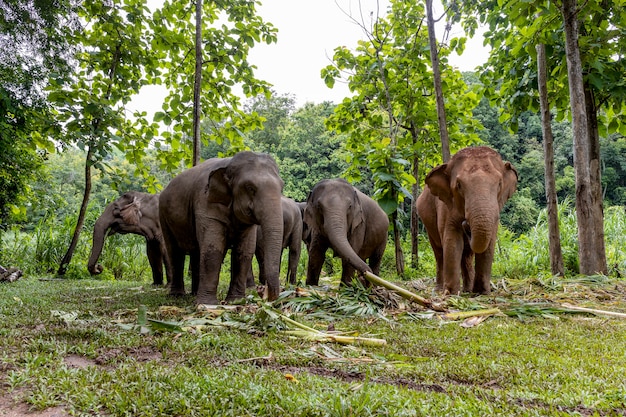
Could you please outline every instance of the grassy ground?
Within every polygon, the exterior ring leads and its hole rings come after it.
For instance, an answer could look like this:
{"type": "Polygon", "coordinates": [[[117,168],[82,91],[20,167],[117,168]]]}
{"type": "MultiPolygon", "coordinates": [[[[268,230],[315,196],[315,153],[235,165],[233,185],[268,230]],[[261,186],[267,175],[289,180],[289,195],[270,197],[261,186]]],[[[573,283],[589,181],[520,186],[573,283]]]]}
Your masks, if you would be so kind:
{"type": "MultiPolygon", "coordinates": [[[[163,288],[153,288],[144,282],[81,280],[44,280],[26,276],[15,283],[0,284],[0,415],[18,415],[20,410],[55,410],[55,415],[162,416],[380,416],[518,416],[626,416],[626,320],[597,314],[576,314],[556,309],[562,303],[626,313],[626,283],[603,278],[580,280],[496,280],[493,296],[451,298],[445,301],[450,310],[468,311],[496,307],[502,312],[482,319],[449,320],[418,305],[401,304],[388,307],[398,300],[386,294],[336,294],[334,282],[317,297],[299,304],[290,299],[272,308],[253,299],[239,310],[222,314],[195,311],[192,297],[170,298],[163,288]],[[358,331],[360,335],[387,340],[383,346],[324,344],[281,332],[285,323],[263,312],[282,312],[313,328],[358,331]],[[170,326],[143,320],[140,305],[146,306],[147,318],[178,323],[170,326]],[[296,309],[314,309],[305,314],[293,314],[296,309]]],[[[427,298],[432,295],[432,281],[401,284],[427,298]]]]}

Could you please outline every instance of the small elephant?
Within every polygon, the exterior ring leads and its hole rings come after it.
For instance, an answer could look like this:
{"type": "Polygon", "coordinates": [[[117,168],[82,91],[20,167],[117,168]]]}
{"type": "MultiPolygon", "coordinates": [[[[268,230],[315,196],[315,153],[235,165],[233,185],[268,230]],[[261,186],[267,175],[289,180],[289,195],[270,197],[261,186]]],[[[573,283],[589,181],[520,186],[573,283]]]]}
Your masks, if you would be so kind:
{"type": "Polygon", "coordinates": [[[371,272],[379,274],[381,261],[386,247],[389,223],[388,216],[375,201],[342,179],[329,179],[318,182],[309,194],[304,212],[304,219],[309,259],[308,263],[306,285],[318,285],[320,273],[324,262],[327,249],[333,249],[335,256],[342,258],[342,284],[350,284],[356,270],[360,273],[371,272]]]}
{"type": "Polygon", "coordinates": [[[276,163],[269,155],[245,151],[228,158],[212,158],[177,175],[160,194],[159,205],[159,215],[170,266],[166,270],[171,283],[170,295],[184,294],[183,268],[186,253],[191,254],[192,278],[197,304],[218,304],[217,293],[220,271],[227,249],[231,248],[231,279],[226,301],[232,301],[245,296],[246,283],[256,245],[257,224],[263,234],[264,265],[261,272],[266,278],[266,294],[270,301],[275,300],[280,293],[279,270],[283,236],[283,221],[281,200],[283,185],[276,163]]]}
{"type": "MultiPolygon", "coordinates": [[[[301,254],[302,240],[302,230],[303,226],[301,210],[297,203],[293,200],[283,196],[281,200],[283,220],[283,232],[282,249],[288,248],[289,252],[288,265],[286,281],[292,284],[296,284],[297,274],[297,269],[301,254]]],[[[264,270],[263,266],[265,262],[264,245],[264,233],[257,227],[257,244],[255,252],[260,271],[264,270]]],[[[248,287],[254,286],[254,277],[251,271],[248,280],[248,287]]],[[[261,284],[266,284],[266,277],[260,273],[259,280],[261,284]]]]}
{"type": "Polygon", "coordinates": [[[424,189],[416,203],[416,209],[426,229],[436,259],[437,267],[436,288],[444,293],[455,294],[460,293],[460,276],[463,276],[463,291],[487,295],[490,291],[490,279],[501,209],[515,191],[518,179],[517,170],[508,162],[503,162],[499,153],[487,146],[465,148],[456,153],[447,163],[437,166],[426,176],[424,189]]]}
{"type": "Polygon", "coordinates": [[[163,285],[163,268],[165,248],[159,220],[159,195],[132,191],[124,194],[107,206],[94,225],[92,250],[88,262],[88,270],[93,275],[100,274],[103,270],[103,266],[97,263],[102,251],[105,238],[116,233],[123,234],[131,233],[143,236],[146,240],[146,251],[152,271],[154,285],[163,285]]]}

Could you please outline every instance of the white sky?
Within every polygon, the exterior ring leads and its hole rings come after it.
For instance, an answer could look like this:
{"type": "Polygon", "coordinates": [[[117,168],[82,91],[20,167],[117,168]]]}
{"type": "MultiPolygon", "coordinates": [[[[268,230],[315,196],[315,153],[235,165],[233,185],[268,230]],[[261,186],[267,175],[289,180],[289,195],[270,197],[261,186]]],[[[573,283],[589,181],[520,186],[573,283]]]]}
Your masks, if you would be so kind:
{"type": "MultiPolygon", "coordinates": [[[[265,21],[273,24],[278,30],[278,42],[270,45],[258,44],[253,48],[248,61],[257,67],[255,74],[258,78],[271,83],[278,94],[291,94],[295,96],[297,107],[307,102],[320,103],[327,100],[337,103],[350,94],[347,86],[337,82],[332,90],[326,86],[320,76],[321,69],[330,64],[334,49],[339,46],[356,47],[357,40],[365,38],[363,32],[343,11],[360,20],[359,3],[367,20],[370,12],[377,13],[377,2],[380,16],[386,16],[387,0],[308,0],[262,0],[263,4],[256,11],[265,21]]],[[[486,61],[488,50],[482,46],[482,37],[476,37],[468,41],[463,57],[451,57],[450,62],[462,71],[469,71],[486,61]]],[[[147,111],[149,115],[161,110],[161,103],[166,94],[162,86],[146,86],[141,92],[129,105],[129,109],[147,111]]],[[[435,0],[434,10],[435,19],[441,14],[442,6],[435,0]]],[[[161,0],[149,0],[150,5],[161,4],[161,0]]],[[[461,33],[460,29],[451,35],[456,37],[461,33]]],[[[437,32],[437,38],[441,38],[442,30],[437,32]]]]}

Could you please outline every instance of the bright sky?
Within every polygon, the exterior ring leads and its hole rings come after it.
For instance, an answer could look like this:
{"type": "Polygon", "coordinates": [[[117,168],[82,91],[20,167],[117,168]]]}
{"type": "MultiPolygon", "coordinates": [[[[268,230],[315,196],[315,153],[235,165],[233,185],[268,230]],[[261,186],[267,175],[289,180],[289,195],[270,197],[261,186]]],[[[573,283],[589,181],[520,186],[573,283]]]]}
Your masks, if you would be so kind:
{"type": "MultiPolygon", "coordinates": [[[[337,82],[332,90],[327,88],[320,76],[321,69],[330,64],[334,49],[339,46],[355,47],[358,40],[365,37],[361,29],[346,13],[361,21],[360,5],[364,18],[369,22],[370,12],[385,17],[388,0],[284,0],[262,0],[263,4],[258,9],[258,14],[267,22],[271,22],[278,30],[278,42],[270,45],[256,44],[249,57],[249,62],[257,66],[256,76],[274,85],[274,90],[280,94],[294,94],[298,107],[307,102],[320,103],[327,100],[337,103],[350,94],[348,87],[337,82]]],[[[464,56],[451,58],[451,63],[463,71],[469,71],[486,61],[488,52],[482,45],[482,37],[468,40],[464,56]]],[[[141,93],[129,106],[132,110],[141,109],[151,114],[161,109],[161,104],[165,94],[162,87],[151,86],[143,88],[141,93]]],[[[434,10],[435,19],[442,13],[442,6],[435,0],[434,10]]],[[[150,3],[160,4],[161,0],[150,0],[150,3]]],[[[460,29],[451,36],[459,36],[460,29]]],[[[437,37],[441,39],[441,33],[437,33],[437,37]]]]}

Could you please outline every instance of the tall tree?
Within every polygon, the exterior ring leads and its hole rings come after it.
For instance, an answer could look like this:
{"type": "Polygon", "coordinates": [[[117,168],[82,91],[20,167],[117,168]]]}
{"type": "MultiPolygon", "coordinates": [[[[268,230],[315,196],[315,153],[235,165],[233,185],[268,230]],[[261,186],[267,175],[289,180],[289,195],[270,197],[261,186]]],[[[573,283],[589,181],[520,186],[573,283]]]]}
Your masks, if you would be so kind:
{"type": "Polygon", "coordinates": [[[542,124],[544,155],[545,191],[547,206],[549,235],[549,248],[551,271],[553,275],[563,276],[565,272],[560,237],[558,213],[558,207],[556,195],[556,184],[554,168],[554,160],[553,137],[551,125],[552,121],[548,99],[547,76],[547,66],[544,43],[536,46],[537,53],[538,81],[539,96],[542,124]]]}
{"type": "Polygon", "coordinates": [[[438,48],[435,29],[435,20],[433,14],[433,5],[432,0],[426,0],[426,6],[428,33],[431,64],[433,75],[433,80],[436,102],[438,124],[439,130],[439,134],[442,146],[442,152],[443,162],[447,162],[450,158],[450,149],[446,118],[445,106],[442,88],[438,48]]]}
{"type": "MultiPolygon", "coordinates": [[[[391,217],[396,247],[396,266],[398,273],[403,274],[404,263],[399,240],[401,227],[398,210],[404,200],[412,198],[409,188],[417,179],[412,165],[417,166],[417,155],[423,161],[427,159],[434,165],[438,160],[437,123],[436,108],[433,98],[433,86],[430,62],[427,33],[424,29],[426,17],[423,4],[393,0],[386,18],[378,18],[370,25],[355,19],[362,29],[367,40],[359,41],[355,53],[346,47],[335,48],[334,64],[323,69],[322,74],[328,86],[332,87],[336,80],[346,77],[350,90],[356,94],[338,105],[328,124],[337,132],[348,135],[346,146],[352,168],[346,174],[350,180],[360,180],[364,166],[371,171],[375,191],[373,196],[391,217]]],[[[450,48],[442,48],[440,58],[446,81],[443,92],[447,98],[451,141],[457,149],[477,139],[471,132],[478,127],[470,112],[478,102],[478,94],[464,84],[461,74],[446,65],[450,48]],[[460,134],[464,130],[468,135],[460,134]]],[[[462,43],[454,42],[455,46],[462,47],[462,43]]]]}
{"type": "Polygon", "coordinates": [[[201,106],[200,99],[202,83],[202,66],[203,62],[202,47],[202,0],[195,0],[195,62],[194,81],[193,104],[193,152],[192,165],[197,166],[200,160],[201,130],[201,106]]]}
{"type": "Polygon", "coordinates": [[[42,89],[51,73],[68,73],[68,61],[72,47],[68,42],[67,33],[79,26],[70,1],[58,0],[5,0],[0,3],[0,79],[0,224],[4,225],[14,215],[23,216],[26,210],[24,202],[29,189],[29,184],[35,172],[41,164],[43,154],[54,151],[54,143],[48,139],[45,123],[50,117],[42,89]]]}
{"type": "Polygon", "coordinates": [[[624,8],[623,4],[603,0],[578,3],[564,2],[521,2],[512,0],[505,2],[452,2],[458,9],[466,27],[471,31],[475,29],[477,20],[490,25],[484,36],[492,47],[492,52],[483,72],[483,81],[489,88],[487,92],[493,100],[501,103],[504,112],[500,119],[508,119],[511,127],[515,128],[517,118],[522,111],[538,108],[535,66],[528,65],[528,61],[536,56],[535,44],[544,43],[547,49],[552,101],[558,121],[577,111],[577,123],[586,124],[585,144],[576,142],[577,159],[575,165],[578,191],[581,197],[580,206],[575,208],[581,217],[579,227],[583,227],[579,250],[580,273],[607,273],[604,249],[599,133],[626,132],[626,91],[623,87],[624,62],[621,40],[626,32],[626,22],[623,18],[624,8]],[[570,61],[572,50],[566,51],[566,34],[570,30],[577,30],[577,44],[580,54],[579,67],[576,71],[582,73],[583,93],[573,110],[570,104],[569,75],[574,69],[570,61]],[[577,109],[579,104],[583,105],[584,113],[577,109]],[[587,120],[580,123],[583,113],[587,120]],[[576,14],[563,14],[567,10],[576,14]]]}
{"type": "Polygon", "coordinates": [[[86,152],[85,163],[85,188],[75,227],[68,250],[60,262],[58,273],[63,276],[71,260],[83,226],[91,189],[92,167],[101,167],[102,159],[116,146],[123,147],[124,135],[131,125],[125,117],[124,106],[145,82],[144,73],[152,71],[151,66],[155,62],[147,47],[146,26],[147,10],[143,0],[120,0],[116,2],[88,1],[79,4],[78,14],[85,23],[83,29],[75,32],[72,39],[78,48],[75,58],[77,65],[76,72],[49,80],[48,99],[56,111],[55,121],[61,133],[60,137],[66,146],[76,146],[86,152]]]}
{"type": "MultiPolygon", "coordinates": [[[[212,124],[211,129],[202,129],[206,136],[201,138],[202,142],[214,141],[220,144],[225,140],[229,140],[231,153],[243,149],[245,135],[250,131],[262,127],[262,118],[256,113],[246,113],[241,103],[241,95],[251,97],[270,94],[269,84],[254,77],[254,67],[247,60],[250,49],[258,42],[272,43],[276,41],[276,29],[256,14],[257,0],[221,0],[201,2],[202,15],[198,26],[194,17],[197,9],[190,2],[183,0],[166,0],[162,8],[154,12],[151,25],[154,35],[150,46],[159,58],[162,72],[155,81],[165,85],[169,92],[163,104],[163,111],[155,113],[155,121],[164,123],[166,130],[160,133],[164,141],[155,144],[161,150],[160,157],[164,166],[172,170],[180,169],[181,164],[191,165],[192,141],[186,140],[194,129],[194,88],[192,88],[197,71],[196,65],[201,62],[201,81],[199,95],[199,107],[205,120],[212,124]],[[195,40],[197,31],[201,33],[201,57],[193,58],[197,44],[195,40]]],[[[139,146],[146,146],[145,142],[139,146]]]]}

